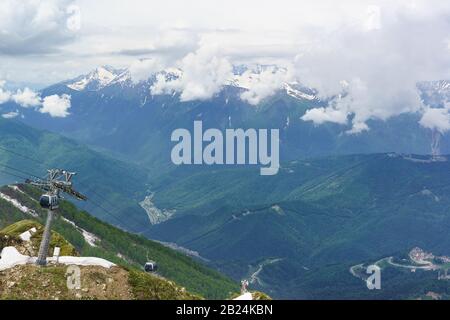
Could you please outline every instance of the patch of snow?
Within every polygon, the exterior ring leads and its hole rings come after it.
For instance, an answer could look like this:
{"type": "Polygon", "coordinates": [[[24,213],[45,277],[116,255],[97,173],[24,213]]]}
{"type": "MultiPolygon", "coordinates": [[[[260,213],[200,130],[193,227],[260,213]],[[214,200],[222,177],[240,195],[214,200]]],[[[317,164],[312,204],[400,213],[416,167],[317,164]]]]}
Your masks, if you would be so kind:
{"type": "Polygon", "coordinates": [[[32,234],[28,231],[25,232],[19,235],[19,238],[24,241],[29,242],[31,238],[32,234]]]}
{"type": "Polygon", "coordinates": [[[0,271],[15,267],[15,266],[20,265],[24,265],[30,263],[32,263],[36,260],[32,258],[31,257],[20,254],[16,248],[14,247],[4,247],[0,255],[0,271]]]}
{"type": "Polygon", "coordinates": [[[81,228],[82,234],[86,242],[91,246],[95,247],[97,246],[95,242],[100,240],[100,239],[93,234],[88,232],[81,228]]]}
{"type": "Polygon", "coordinates": [[[34,217],[38,217],[38,214],[33,210],[21,204],[18,200],[14,199],[9,196],[5,194],[0,192],[0,198],[10,203],[15,207],[21,211],[21,212],[29,214],[33,216],[34,217]]]}
{"type": "Polygon", "coordinates": [[[85,240],[90,246],[94,247],[98,246],[96,244],[97,240],[99,243],[100,239],[97,236],[92,233],[89,232],[76,225],[74,222],[63,217],[62,216],[63,221],[64,221],[70,224],[76,228],[77,230],[81,232],[85,240]]]}
{"type": "Polygon", "coordinates": [[[122,87],[126,84],[128,83],[133,86],[131,74],[129,70],[125,70],[112,80],[108,85],[116,84],[120,84],[122,87]]]}
{"type": "Polygon", "coordinates": [[[74,90],[79,91],[81,91],[85,89],[89,82],[89,80],[88,78],[84,78],[80,80],[71,84],[68,84],[67,87],[74,90]]]}
{"type": "Polygon", "coordinates": [[[37,231],[36,228],[32,227],[34,228],[29,229],[31,230],[26,231],[19,235],[20,239],[24,241],[28,242],[30,241],[33,234],[37,231]]]}
{"type": "Polygon", "coordinates": [[[236,298],[232,299],[235,300],[253,300],[252,294],[250,292],[246,292],[248,293],[245,293],[241,295],[236,298]]]}
{"type": "Polygon", "coordinates": [[[68,88],[78,91],[82,91],[86,89],[94,90],[99,90],[106,87],[110,84],[119,76],[116,70],[110,67],[106,66],[102,66],[97,68],[86,76],[83,76],[77,79],[75,82],[67,84],[68,88]],[[89,86],[92,84],[94,86],[89,86]]]}
{"type": "MultiPolygon", "coordinates": [[[[20,254],[15,247],[4,247],[0,255],[0,271],[12,268],[18,265],[33,264],[36,262],[36,258],[20,254]]],[[[115,264],[107,260],[101,258],[93,257],[82,257],[62,256],[60,257],[53,257],[47,258],[47,261],[67,265],[92,266],[98,266],[106,268],[110,268],[116,265],[115,264]]]]}
{"type": "Polygon", "coordinates": [[[25,192],[21,190],[18,186],[14,185],[9,185],[7,186],[15,191],[19,192],[23,194],[27,194],[25,192]]]}
{"type": "Polygon", "coordinates": [[[57,258],[56,257],[52,257],[47,259],[48,262],[56,262],[60,264],[68,265],[89,266],[100,266],[105,268],[109,268],[115,266],[115,264],[107,260],[101,258],[93,257],[81,257],[65,256],[61,256],[57,258]]]}
{"type": "Polygon", "coordinates": [[[302,99],[311,101],[317,98],[316,97],[316,96],[312,94],[309,94],[293,87],[293,85],[288,83],[285,83],[284,86],[287,94],[292,97],[299,99],[302,99]]]}
{"type": "Polygon", "coordinates": [[[94,73],[94,78],[99,81],[100,86],[105,86],[111,82],[116,76],[115,74],[106,68],[104,67],[100,67],[96,69],[94,73]]]}

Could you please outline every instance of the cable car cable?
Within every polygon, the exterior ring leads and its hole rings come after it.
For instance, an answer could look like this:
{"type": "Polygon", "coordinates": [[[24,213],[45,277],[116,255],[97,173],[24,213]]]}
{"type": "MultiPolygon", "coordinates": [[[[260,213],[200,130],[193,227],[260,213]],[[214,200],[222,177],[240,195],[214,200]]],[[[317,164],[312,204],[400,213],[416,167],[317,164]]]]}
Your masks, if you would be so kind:
{"type": "Polygon", "coordinates": [[[19,178],[23,180],[27,179],[23,177],[12,173],[8,172],[4,170],[1,170],[0,168],[0,172],[2,172],[3,173],[14,177],[19,178]]]}
{"type": "Polygon", "coordinates": [[[108,215],[111,217],[113,217],[119,224],[119,226],[115,226],[119,228],[120,228],[120,225],[124,225],[125,226],[129,228],[129,230],[126,230],[132,232],[133,229],[136,229],[136,227],[132,228],[129,224],[124,222],[125,221],[121,221],[118,217],[114,215],[109,211],[101,205],[91,200],[90,201],[90,202],[101,209],[108,215]]]}
{"type": "MultiPolygon", "coordinates": [[[[121,220],[104,207],[93,201],[90,199],[88,200],[101,209],[110,216],[113,217],[116,221],[132,230],[138,230],[141,229],[137,227],[131,228],[129,224],[121,220]]],[[[25,159],[32,161],[40,165],[38,166],[43,166],[43,161],[39,161],[30,157],[8,149],[4,147],[0,146],[0,149],[10,153],[24,158],[25,159]]],[[[25,171],[6,165],[0,163],[0,166],[25,174],[39,179],[43,179],[43,178],[25,171]]],[[[113,208],[116,208],[116,205],[113,204],[94,190],[90,191],[113,208]]],[[[12,174],[5,171],[0,170],[0,172],[14,176],[24,180],[28,179],[26,178],[12,174]]],[[[129,216],[137,226],[141,226],[141,222],[137,221],[133,216],[129,216]]],[[[79,183],[83,186],[85,184],[79,183]]]]}
{"type": "Polygon", "coordinates": [[[39,164],[41,165],[44,163],[41,161],[39,161],[28,156],[24,155],[21,154],[15,151],[10,150],[2,146],[0,146],[0,150],[3,150],[12,154],[23,157],[24,158],[39,164]]]}
{"type": "Polygon", "coordinates": [[[17,169],[11,166],[3,164],[0,164],[0,166],[16,171],[20,173],[22,173],[28,176],[31,176],[38,179],[43,179],[43,178],[30,173],[19,169],[17,169]]]}

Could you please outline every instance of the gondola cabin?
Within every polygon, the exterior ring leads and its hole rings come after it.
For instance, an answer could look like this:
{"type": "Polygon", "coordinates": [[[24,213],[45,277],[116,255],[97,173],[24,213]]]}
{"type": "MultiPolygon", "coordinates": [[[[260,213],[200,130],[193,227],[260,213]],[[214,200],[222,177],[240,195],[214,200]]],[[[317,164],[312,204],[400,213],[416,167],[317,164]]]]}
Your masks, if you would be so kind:
{"type": "Polygon", "coordinates": [[[58,196],[56,195],[45,194],[40,197],[40,203],[41,207],[51,210],[57,209],[59,204],[58,196]]]}
{"type": "Polygon", "coordinates": [[[144,268],[145,272],[156,272],[158,268],[158,266],[154,261],[150,261],[145,263],[144,268]]]}

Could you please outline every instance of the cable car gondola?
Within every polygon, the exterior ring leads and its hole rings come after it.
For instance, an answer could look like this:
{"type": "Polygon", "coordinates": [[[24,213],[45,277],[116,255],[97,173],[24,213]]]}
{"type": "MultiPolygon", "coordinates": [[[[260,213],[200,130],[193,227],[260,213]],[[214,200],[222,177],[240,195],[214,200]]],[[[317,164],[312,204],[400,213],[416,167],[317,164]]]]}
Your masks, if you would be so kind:
{"type": "Polygon", "coordinates": [[[157,266],[156,262],[152,261],[149,261],[145,263],[144,268],[145,272],[156,272],[158,268],[158,264],[157,266]]]}
{"type": "Polygon", "coordinates": [[[40,198],[39,204],[40,202],[41,207],[51,210],[57,209],[59,205],[59,203],[58,196],[53,194],[43,194],[40,198]]]}

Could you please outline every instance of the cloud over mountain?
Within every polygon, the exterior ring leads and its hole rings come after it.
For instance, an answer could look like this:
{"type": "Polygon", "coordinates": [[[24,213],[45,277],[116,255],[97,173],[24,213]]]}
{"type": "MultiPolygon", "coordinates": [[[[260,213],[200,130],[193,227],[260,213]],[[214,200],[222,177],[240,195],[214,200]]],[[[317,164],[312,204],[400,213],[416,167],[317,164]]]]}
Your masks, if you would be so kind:
{"type": "Polygon", "coordinates": [[[450,114],[448,108],[427,108],[424,112],[419,122],[423,127],[433,130],[435,130],[443,134],[450,130],[450,114]]]}
{"type": "MultiPolygon", "coordinates": [[[[21,107],[26,108],[37,108],[38,111],[42,113],[47,113],[53,117],[65,117],[69,115],[68,109],[71,107],[71,96],[66,94],[46,96],[42,98],[40,93],[36,92],[29,88],[19,89],[14,93],[4,89],[5,81],[0,81],[0,104],[12,101],[21,107]]],[[[19,110],[1,115],[5,118],[13,118],[19,115],[19,110]]]]}
{"type": "MultiPolygon", "coordinates": [[[[0,4],[0,57],[4,63],[0,64],[1,77],[18,83],[43,81],[47,84],[70,78],[83,73],[97,65],[108,64],[116,65],[120,70],[128,66],[132,82],[147,80],[150,75],[156,75],[156,82],[149,88],[152,94],[178,94],[182,101],[211,99],[226,85],[235,80],[246,86],[239,98],[254,106],[274,94],[289,82],[296,82],[316,90],[318,98],[329,104],[308,111],[301,119],[318,125],[328,122],[340,124],[347,133],[359,133],[370,129],[368,122],[373,119],[384,120],[406,113],[423,113],[428,126],[445,112],[428,110],[416,88],[417,82],[450,78],[450,2],[434,0],[399,1],[375,0],[347,0],[342,3],[328,0],[308,1],[282,0],[276,7],[269,1],[243,1],[232,0],[220,4],[203,1],[189,3],[179,0],[164,1],[157,8],[145,0],[130,0],[130,5],[112,5],[110,0],[86,1],[60,0],[3,0],[0,4]],[[256,71],[251,68],[238,75],[233,74],[233,66],[240,65],[277,65],[277,68],[256,71]],[[179,73],[176,77],[168,77],[163,71],[169,68],[179,73]]],[[[10,92],[0,86],[0,102],[13,98],[24,106],[37,104],[38,97],[33,97],[31,91],[10,92]]]]}
{"type": "Polygon", "coordinates": [[[38,112],[44,113],[48,113],[52,117],[65,117],[69,115],[68,109],[71,107],[71,97],[66,94],[60,95],[62,96],[54,95],[48,96],[43,99],[42,104],[42,108],[38,112]]]}
{"type": "Polygon", "coordinates": [[[0,80],[0,104],[4,103],[10,100],[11,94],[11,93],[3,88],[5,84],[5,82],[4,80],[0,80]]]}
{"type": "Polygon", "coordinates": [[[151,90],[152,94],[169,94],[175,92],[180,93],[180,100],[184,101],[209,99],[215,94],[219,92],[232,76],[232,65],[226,58],[221,56],[218,47],[212,46],[202,46],[196,51],[188,54],[184,58],[177,62],[177,66],[184,72],[178,78],[174,79],[167,79],[163,75],[159,75],[155,84],[152,85],[151,90]]]}
{"type": "Polygon", "coordinates": [[[129,70],[132,81],[137,82],[146,80],[152,75],[160,71],[164,68],[164,64],[161,60],[153,58],[153,59],[150,58],[146,59],[140,59],[135,61],[130,65],[129,70]]]}
{"type": "Polygon", "coordinates": [[[246,71],[239,77],[246,79],[247,87],[248,90],[244,92],[240,95],[241,99],[253,105],[257,105],[264,99],[274,94],[283,87],[284,83],[290,81],[290,76],[287,71],[288,70],[277,69],[273,67],[270,67],[260,72],[255,72],[251,70],[246,71]]]}
{"type": "Polygon", "coordinates": [[[325,122],[333,122],[341,124],[351,123],[352,129],[348,132],[355,133],[370,129],[365,122],[371,119],[379,119],[384,120],[403,113],[420,112],[424,106],[416,86],[419,81],[433,79],[446,79],[450,74],[450,52],[449,48],[450,8],[431,9],[403,6],[391,11],[371,7],[368,13],[367,19],[361,21],[361,25],[351,25],[318,39],[317,43],[296,57],[296,72],[303,82],[316,89],[323,99],[331,99],[328,107],[310,110],[302,119],[319,124],[325,122]],[[344,117],[350,120],[343,121],[344,117]]]}
{"type": "Polygon", "coordinates": [[[41,103],[41,98],[39,94],[28,88],[24,88],[23,90],[19,89],[18,89],[16,93],[12,95],[12,100],[23,107],[27,108],[30,107],[35,107],[40,105],[41,103]]]}

